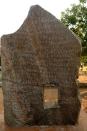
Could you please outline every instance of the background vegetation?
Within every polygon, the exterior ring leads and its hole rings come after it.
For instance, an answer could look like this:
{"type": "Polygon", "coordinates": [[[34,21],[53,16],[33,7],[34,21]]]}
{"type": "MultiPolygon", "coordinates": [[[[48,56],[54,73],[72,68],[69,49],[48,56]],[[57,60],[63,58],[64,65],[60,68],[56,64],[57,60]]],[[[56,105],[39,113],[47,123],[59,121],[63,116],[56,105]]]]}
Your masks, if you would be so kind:
{"type": "Polygon", "coordinates": [[[63,12],[61,14],[61,21],[71,30],[81,39],[82,47],[82,51],[81,62],[83,62],[86,66],[87,64],[87,0],[79,0],[79,4],[77,6],[76,4],[72,4],[70,8],[68,8],[63,12]]]}

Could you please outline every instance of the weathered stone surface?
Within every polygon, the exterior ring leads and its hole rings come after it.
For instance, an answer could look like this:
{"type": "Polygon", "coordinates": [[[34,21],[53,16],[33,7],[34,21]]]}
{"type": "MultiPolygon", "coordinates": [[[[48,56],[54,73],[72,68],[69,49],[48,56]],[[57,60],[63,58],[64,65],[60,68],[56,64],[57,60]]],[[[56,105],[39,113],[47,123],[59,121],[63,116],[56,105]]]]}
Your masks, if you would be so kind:
{"type": "Polygon", "coordinates": [[[80,102],[78,98],[78,87],[76,83],[77,76],[78,72],[78,68],[80,64],[80,60],[81,46],[78,40],[71,31],[66,28],[63,24],[52,15],[37,5],[36,6],[32,6],[26,19],[23,24],[18,31],[12,34],[2,36],[1,41],[1,51],[2,59],[1,57],[2,67],[2,73],[4,101],[4,105],[5,121],[7,125],[13,126],[38,125],[52,125],[73,124],[77,123],[79,113],[80,109],[80,102]],[[58,88],[58,106],[55,108],[50,108],[44,109],[44,88],[48,85],[53,88],[58,88]]]}

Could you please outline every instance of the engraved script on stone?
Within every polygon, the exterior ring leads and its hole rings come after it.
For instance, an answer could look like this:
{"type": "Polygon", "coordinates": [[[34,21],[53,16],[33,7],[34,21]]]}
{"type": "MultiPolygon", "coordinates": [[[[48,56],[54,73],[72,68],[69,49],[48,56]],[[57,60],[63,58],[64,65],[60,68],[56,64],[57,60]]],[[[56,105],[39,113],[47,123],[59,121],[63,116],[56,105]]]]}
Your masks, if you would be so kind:
{"type": "Polygon", "coordinates": [[[76,81],[78,73],[78,70],[80,63],[81,46],[79,41],[77,37],[66,27],[56,18],[51,14],[39,6],[37,5],[31,7],[28,15],[21,27],[14,33],[12,34],[2,36],[1,41],[1,52],[2,74],[2,86],[4,97],[4,111],[5,123],[10,126],[14,127],[23,126],[30,125],[28,126],[39,125],[65,125],[69,124],[73,125],[77,123],[80,109],[80,102],[78,96],[78,87],[76,81]],[[50,108],[44,108],[45,101],[46,103],[45,97],[47,100],[47,96],[46,89],[51,96],[54,91],[55,98],[50,96],[49,98],[52,98],[52,102],[48,100],[48,102],[46,106],[50,108]],[[51,90],[47,89],[47,85],[51,86],[51,90]],[[55,108],[53,108],[55,101],[56,104],[55,108]],[[49,106],[49,102],[50,104],[52,106],[49,106]]]}

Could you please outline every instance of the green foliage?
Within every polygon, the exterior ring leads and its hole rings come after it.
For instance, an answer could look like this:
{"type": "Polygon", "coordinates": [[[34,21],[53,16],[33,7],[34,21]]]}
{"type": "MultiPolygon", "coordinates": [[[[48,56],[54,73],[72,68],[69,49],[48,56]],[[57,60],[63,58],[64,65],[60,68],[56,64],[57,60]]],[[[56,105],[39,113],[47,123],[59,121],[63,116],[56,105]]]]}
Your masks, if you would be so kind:
{"type": "Polygon", "coordinates": [[[81,62],[85,64],[86,66],[87,64],[87,56],[81,56],[81,62]]]}
{"type": "Polygon", "coordinates": [[[62,12],[61,15],[61,20],[65,25],[69,27],[69,29],[70,29],[81,38],[82,45],[83,47],[87,47],[87,9],[86,4],[87,0],[79,0],[80,3],[78,5],[74,4],[72,5],[70,9],[69,8],[64,11],[66,12],[62,12]]]}
{"type": "Polygon", "coordinates": [[[82,4],[86,3],[87,0],[79,0],[81,4],[82,2],[82,4]]]}
{"type": "Polygon", "coordinates": [[[83,47],[81,61],[85,63],[86,65],[87,63],[87,0],[79,0],[79,4],[77,5],[75,4],[71,5],[71,8],[67,8],[64,13],[63,11],[61,14],[61,21],[71,30],[81,39],[82,47],[83,47]]]}

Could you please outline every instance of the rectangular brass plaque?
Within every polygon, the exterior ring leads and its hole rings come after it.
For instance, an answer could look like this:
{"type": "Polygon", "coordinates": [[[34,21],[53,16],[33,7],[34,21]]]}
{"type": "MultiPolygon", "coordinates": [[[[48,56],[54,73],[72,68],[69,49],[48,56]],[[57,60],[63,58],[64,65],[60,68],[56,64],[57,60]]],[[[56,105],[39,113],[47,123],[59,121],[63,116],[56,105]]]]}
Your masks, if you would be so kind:
{"type": "Polygon", "coordinates": [[[49,87],[47,88],[48,87],[44,88],[44,109],[51,108],[56,108],[58,105],[58,88],[51,88],[49,87]]]}

